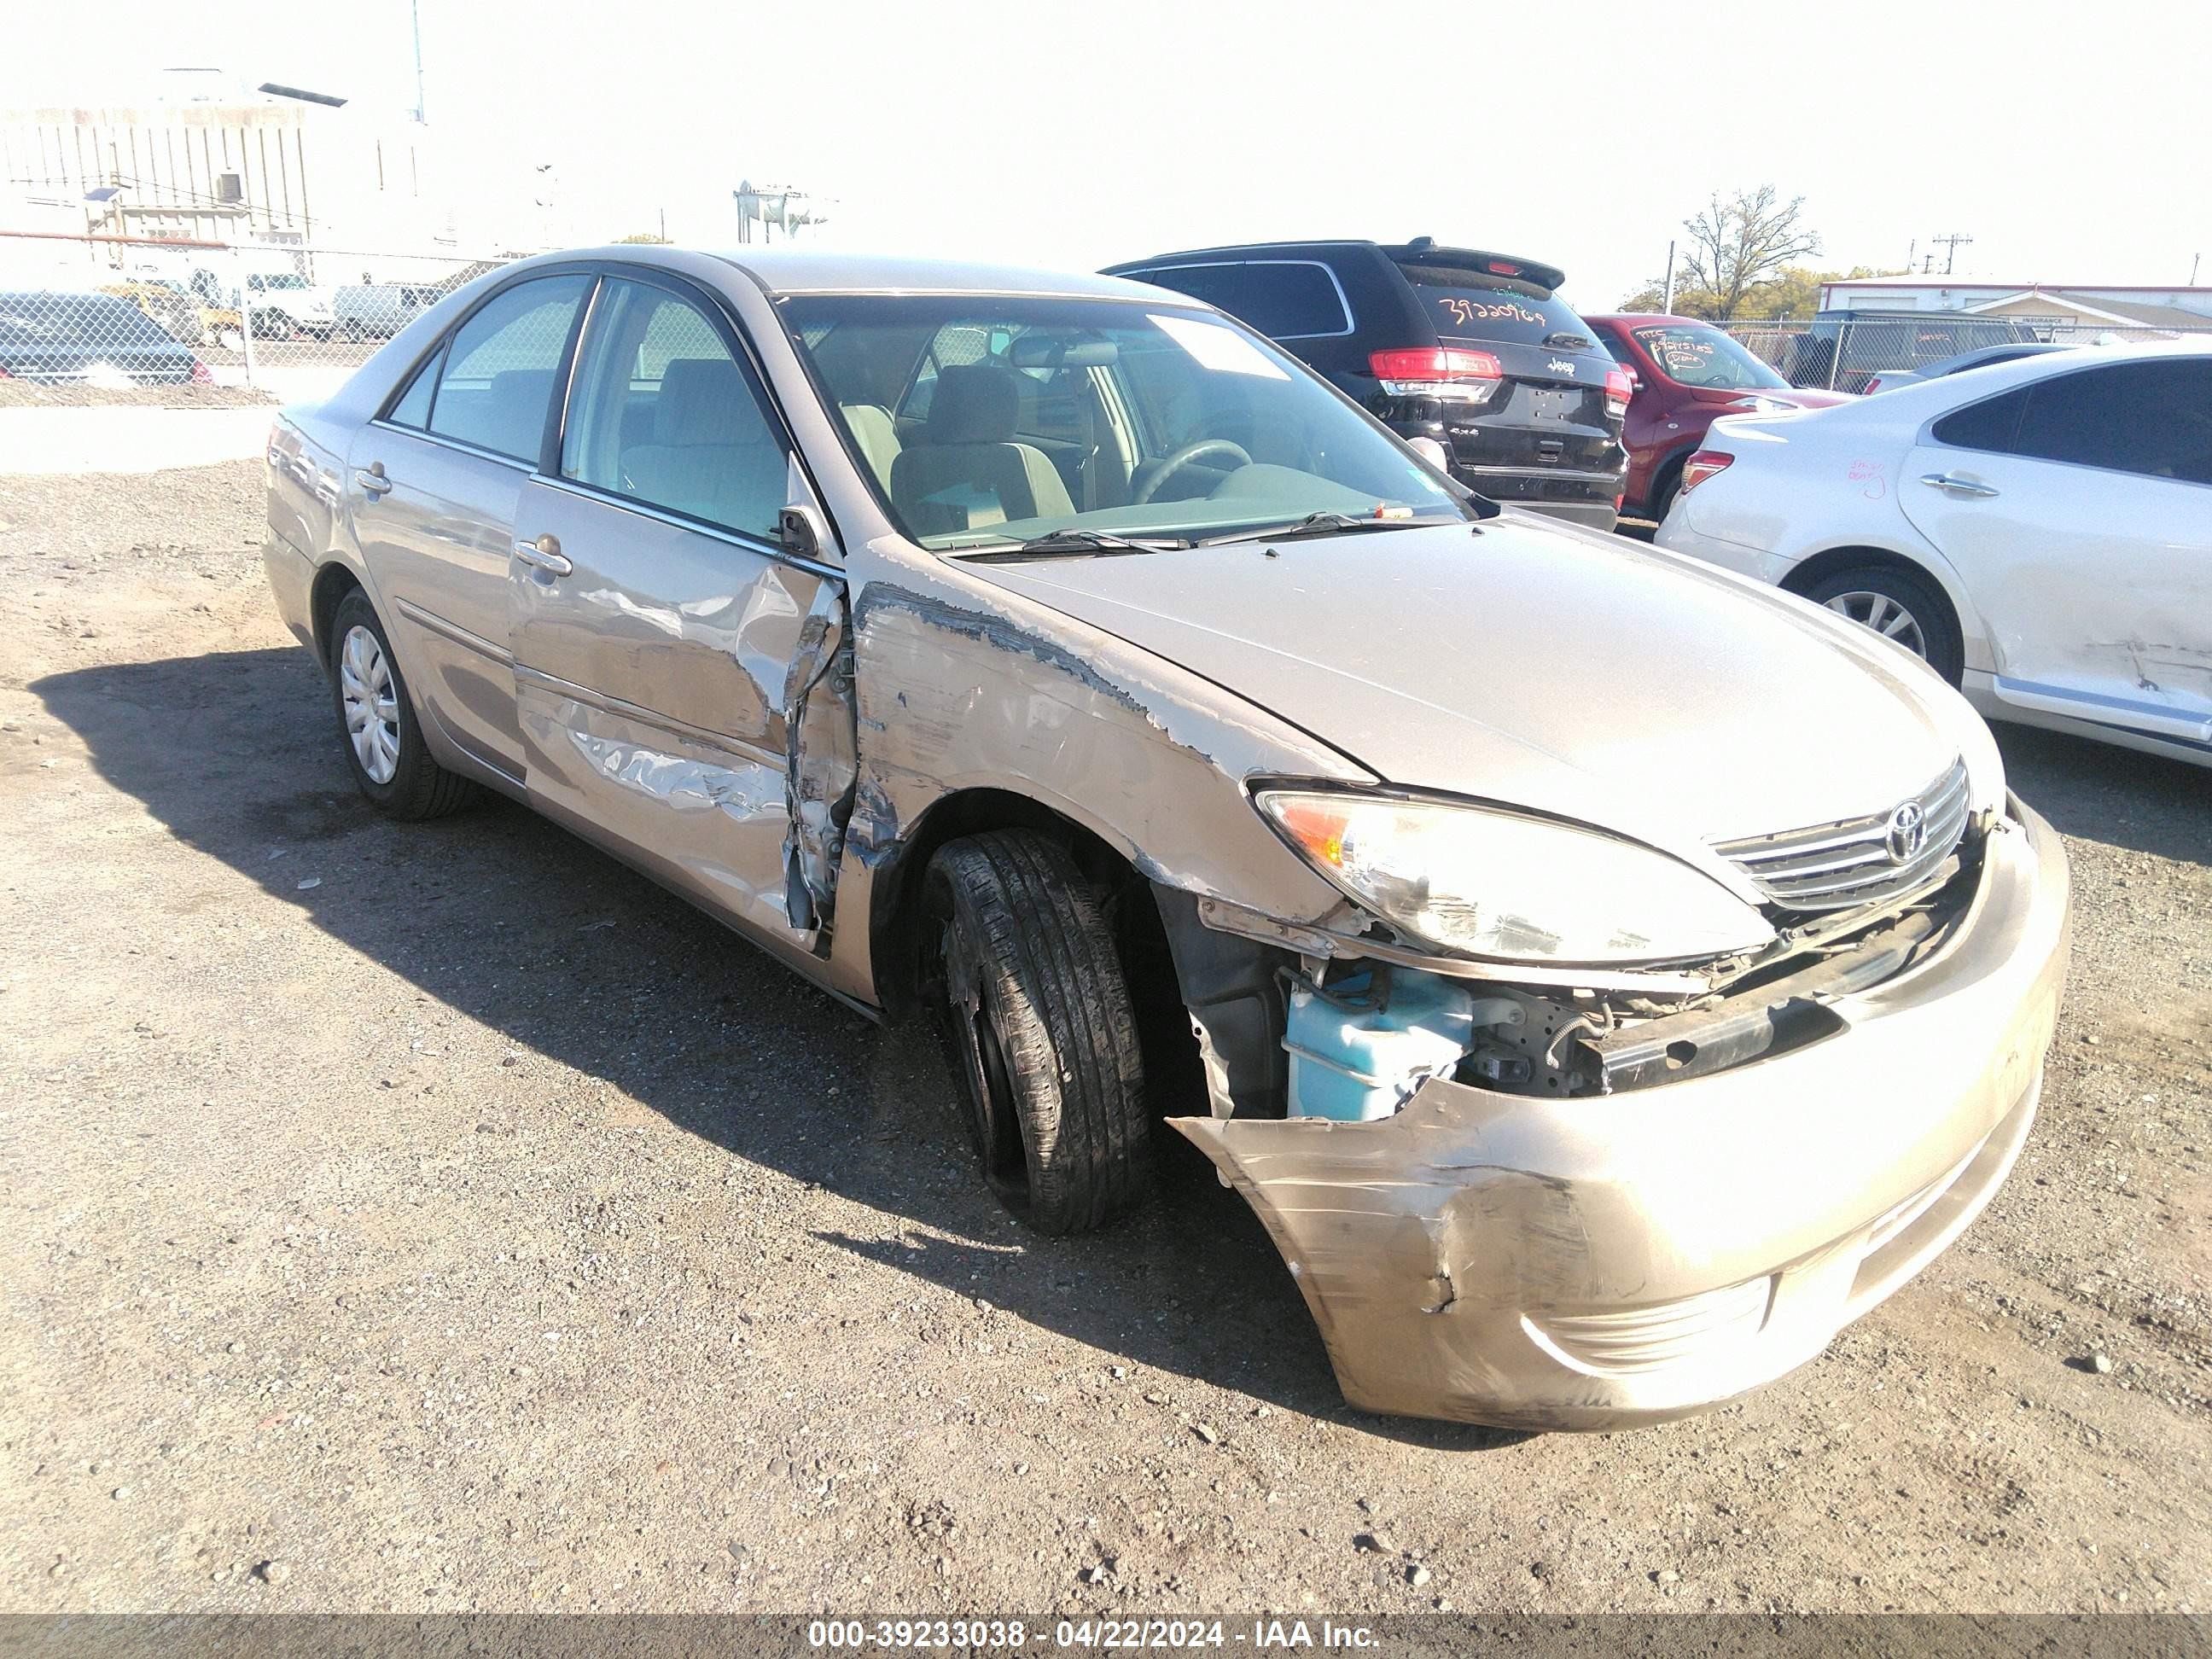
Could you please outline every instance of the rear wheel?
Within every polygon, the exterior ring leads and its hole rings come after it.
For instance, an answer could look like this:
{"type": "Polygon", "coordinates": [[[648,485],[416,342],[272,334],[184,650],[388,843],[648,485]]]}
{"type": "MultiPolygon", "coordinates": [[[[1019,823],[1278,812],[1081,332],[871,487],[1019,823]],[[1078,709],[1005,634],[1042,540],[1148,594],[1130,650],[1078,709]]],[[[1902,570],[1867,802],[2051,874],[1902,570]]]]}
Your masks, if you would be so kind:
{"type": "Polygon", "coordinates": [[[926,880],[931,990],[945,1047],[966,1104],[969,1131],[992,1190],[1012,1212],[1041,1233],[1067,1234],[1099,1228],[1143,1199],[1152,1175],[1150,1121],[1136,1021],[1110,930],[1094,893],[1066,848],[1033,830],[988,832],[949,843],[933,859],[926,880]]]}
{"type": "Polygon", "coordinates": [[[338,603],[331,628],[331,676],[346,758],[361,793],[379,810],[397,819],[418,820],[444,816],[470,804],[477,797],[477,786],[440,765],[429,754],[386,632],[366,594],[356,587],[338,603]]]}
{"type": "Polygon", "coordinates": [[[1656,523],[1663,522],[1679,490],[1682,471],[1682,461],[1678,459],[1667,465],[1650,491],[1643,516],[1656,523]]]}
{"type": "Polygon", "coordinates": [[[1808,590],[1806,597],[1887,637],[1923,659],[1954,687],[1963,679],[1963,649],[1959,629],[1948,600],[1928,580],[1891,566],[1869,565],[1848,568],[1825,576],[1808,590]]]}

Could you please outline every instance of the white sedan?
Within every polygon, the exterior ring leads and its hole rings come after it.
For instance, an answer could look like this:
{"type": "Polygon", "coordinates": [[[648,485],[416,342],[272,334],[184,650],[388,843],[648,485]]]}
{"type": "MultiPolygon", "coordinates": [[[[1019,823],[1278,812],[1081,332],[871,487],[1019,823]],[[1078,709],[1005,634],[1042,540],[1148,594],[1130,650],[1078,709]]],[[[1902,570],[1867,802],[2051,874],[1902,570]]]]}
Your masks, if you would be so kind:
{"type": "Polygon", "coordinates": [[[1854,618],[1923,659],[1989,716],[2051,727],[2212,766],[2212,342],[2061,351],[1946,377],[1830,409],[1723,419],[1686,466],[1680,491],[1656,538],[1659,546],[1777,585],[1854,618]]]}

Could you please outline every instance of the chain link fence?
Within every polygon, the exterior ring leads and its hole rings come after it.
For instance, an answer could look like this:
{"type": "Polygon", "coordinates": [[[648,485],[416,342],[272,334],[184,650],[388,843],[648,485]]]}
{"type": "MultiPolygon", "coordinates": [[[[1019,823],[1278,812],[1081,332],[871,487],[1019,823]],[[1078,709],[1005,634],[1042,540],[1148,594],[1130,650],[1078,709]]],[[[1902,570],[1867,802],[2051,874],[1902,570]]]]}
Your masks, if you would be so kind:
{"type": "Polygon", "coordinates": [[[272,244],[244,246],[120,237],[67,237],[42,233],[0,232],[0,378],[34,386],[124,388],[193,384],[258,387],[283,400],[325,395],[387,339],[444,295],[512,257],[365,251],[272,244]]]}
{"type": "Polygon", "coordinates": [[[2071,318],[1911,312],[1807,319],[1736,320],[1716,324],[1795,386],[1863,393],[1877,379],[1888,386],[1920,377],[1923,371],[1965,353],[2028,342],[2075,345],[2126,343],[2188,338],[2212,339],[2212,316],[2201,325],[2118,326],[2076,321],[2071,318]]]}

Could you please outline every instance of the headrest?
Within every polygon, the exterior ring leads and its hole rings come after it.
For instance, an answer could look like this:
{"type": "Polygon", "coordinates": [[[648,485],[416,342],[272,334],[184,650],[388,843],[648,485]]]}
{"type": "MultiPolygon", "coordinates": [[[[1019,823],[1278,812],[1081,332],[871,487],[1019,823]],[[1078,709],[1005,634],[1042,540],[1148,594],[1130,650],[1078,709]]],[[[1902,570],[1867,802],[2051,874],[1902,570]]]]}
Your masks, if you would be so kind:
{"type": "Polygon", "coordinates": [[[761,437],[761,417],[734,361],[726,358],[678,358],[667,362],[654,408],[653,441],[659,445],[736,444],[761,437]]]}
{"type": "Polygon", "coordinates": [[[929,439],[934,444],[975,444],[1007,442],[1013,438],[1019,405],[1019,390],[1014,371],[1000,364],[986,362],[943,368],[939,372],[926,423],[929,439]]]}

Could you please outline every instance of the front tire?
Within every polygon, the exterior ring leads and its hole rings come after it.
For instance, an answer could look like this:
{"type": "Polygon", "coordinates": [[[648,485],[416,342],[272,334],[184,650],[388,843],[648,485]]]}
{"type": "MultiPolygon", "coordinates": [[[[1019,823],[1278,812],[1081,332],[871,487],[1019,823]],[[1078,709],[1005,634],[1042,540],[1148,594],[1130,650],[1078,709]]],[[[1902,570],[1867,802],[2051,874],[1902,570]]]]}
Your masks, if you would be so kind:
{"type": "Polygon", "coordinates": [[[1916,574],[1886,564],[1851,567],[1826,575],[1806,591],[1807,598],[1878,632],[1922,658],[1954,688],[1963,678],[1963,647],[1958,625],[1946,597],[1929,581],[1916,574]]]}
{"type": "Polygon", "coordinates": [[[413,821],[446,816],[476,799],[477,785],[444,769],[431,757],[384,627],[364,592],[355,587],[338,603],[331,624],[329,666],[343,753],[359,790],[380,811],[397,819],[413,821]]]}
{"type": "Polygon", "coordinates": [[[1012,1213],[1037,1231],[1055,1236],[1096,1230],[1134,1207],[1147,1193],[1152,1172],[1151,1123],[1136,1021],[1111,933],[1095,894],[1064,846],[1032,830],[992,832],[950,842],[935,855],[926,878],[927,975],[949,1058],[963,1094],[970,1136],[994,1192],[1012,1213]]]}

